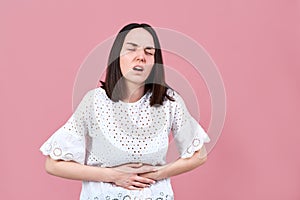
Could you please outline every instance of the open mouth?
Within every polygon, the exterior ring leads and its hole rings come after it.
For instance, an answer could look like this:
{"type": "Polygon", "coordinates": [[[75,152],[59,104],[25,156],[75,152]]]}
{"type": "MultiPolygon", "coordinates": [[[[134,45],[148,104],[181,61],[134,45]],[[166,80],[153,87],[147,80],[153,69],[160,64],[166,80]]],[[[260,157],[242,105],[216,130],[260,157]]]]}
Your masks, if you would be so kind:
{"type": "Polygon", "coordinates": [[[144,68],[140,66],[135,66],[134,65],[133,70],[138,71],[144,71],[144,68]]]}

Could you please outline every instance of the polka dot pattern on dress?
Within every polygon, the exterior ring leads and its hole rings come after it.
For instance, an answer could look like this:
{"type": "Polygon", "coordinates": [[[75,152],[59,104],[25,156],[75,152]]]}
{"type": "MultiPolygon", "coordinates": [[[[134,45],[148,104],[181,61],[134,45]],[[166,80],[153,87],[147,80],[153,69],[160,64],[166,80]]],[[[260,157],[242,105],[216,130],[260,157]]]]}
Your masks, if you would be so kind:
{"type": "MultiPolygon", "coordinates": [[[[141,99],[134,103],[116,102],[111,101],[102,88],[97,88],[88,92],[80,103],[75,111],[66,123],[60,128],[44,143],[40,149],[44,155],[50,155],[53,159],[70,160],[83,164],[102,167],[111,167],[128,163],[134,163],[139,162],[152,165],[162,165],[166,164],[166,159],[169,143],[169,136],[172,132],[180,157],[185,158],[191,157],[194,153],[202,147],[204,143],[209,142],[209,138],[203,129],[195,119],[191,117],[182,99],[179,94],[171,90],[167,91],[169,95],[173,97],[175,101],[165,100],[162,106],[156,107],[151,107],[150,102],[151,92],[146,93],[141,99]]],[[[84,186],[81,194],[88,199],[105,199],[105,196],[99,196],[98,193],[102,193],[112,199],[131,199],[137,194],[131,194],[128,190],[113,186],[109,183],[95,182],[83,182],[84,186]],[[89,191],[98,191],[94,195],[89,191]],[[122,194],[122,197],[115,195],[122,194]]],[[[164,182],[168,179],[155,182],[151,187],[151,191],[156,193],[149,198],[153,200],[164,199],[173,199],[173,193],[169,182],[164,182]]]]}

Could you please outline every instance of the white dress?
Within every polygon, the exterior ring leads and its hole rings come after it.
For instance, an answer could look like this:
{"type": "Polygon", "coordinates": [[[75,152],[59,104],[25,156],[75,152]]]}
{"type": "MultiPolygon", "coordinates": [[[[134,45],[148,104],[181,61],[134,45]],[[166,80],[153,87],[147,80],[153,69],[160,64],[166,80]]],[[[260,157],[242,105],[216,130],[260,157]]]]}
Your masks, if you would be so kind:
{"type": "MultiPolygon", "coordinates": [[[[185,158],[191,157],[195,151],[199,150],[205,143],[210,141],[208,136],[200,125],[189,113],[185,105],[183,100],[178,93],[170,89],[166,92],[176,100],[175,101],[165,100],[162,106],[156,107],[150,107],[149,103],[151,94],[150,92],[146,93],[141,99],[134,103],[114,102],[110,100],[103,89],[101,87],[88,91],[69,120],[61,127],[42,145],[40,149],[44,155],[49,155],[52,159],[59,160],[74,161],[86,165],[102,167],[111,167],[127,163],[135,163],[140,162],[153,165],[162,165],[166,164],[166,158],[169,142],[169,135],[172,131],[180,157],[185,158]]],[[[165,200],[174,199],[173,192],[169,178],[157,181],[149,187],[142,190],[127,190],[109,183],[101,182],[83,181],[80,200],[134,200],[138,199],[149,200],[165,200]]]]}

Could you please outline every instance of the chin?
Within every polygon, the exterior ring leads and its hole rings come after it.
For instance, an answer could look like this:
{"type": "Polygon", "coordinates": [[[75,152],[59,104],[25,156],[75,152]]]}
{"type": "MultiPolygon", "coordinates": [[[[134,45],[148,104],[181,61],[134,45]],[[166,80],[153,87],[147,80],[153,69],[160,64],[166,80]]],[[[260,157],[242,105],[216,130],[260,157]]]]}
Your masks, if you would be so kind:
{"type": "Polygon", "coordinates": [[[140,85],[145,83],[146,79],[146,78],[141,79],[139,78],[140,79],[132,78],[126,78],[126,80],[132,83],[140,85]]]}

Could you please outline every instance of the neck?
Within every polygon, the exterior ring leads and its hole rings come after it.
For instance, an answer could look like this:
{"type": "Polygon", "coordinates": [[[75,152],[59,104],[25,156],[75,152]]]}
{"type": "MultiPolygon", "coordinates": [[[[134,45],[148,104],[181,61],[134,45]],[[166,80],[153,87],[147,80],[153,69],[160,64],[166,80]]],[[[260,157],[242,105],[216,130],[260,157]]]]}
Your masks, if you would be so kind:
{"type": "Polygon", "coordinates": [[[144,84],[138,85],[138,84],[126,81],[126,98],[123,99],[123,101],[131,103],[131,102],[135,102],[139,100],[144,94],[144,84]]]}

